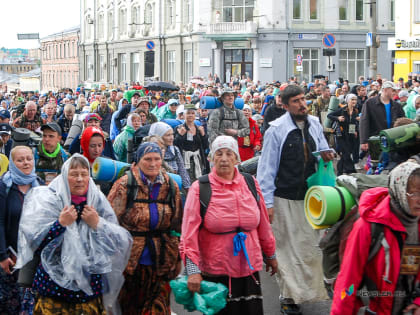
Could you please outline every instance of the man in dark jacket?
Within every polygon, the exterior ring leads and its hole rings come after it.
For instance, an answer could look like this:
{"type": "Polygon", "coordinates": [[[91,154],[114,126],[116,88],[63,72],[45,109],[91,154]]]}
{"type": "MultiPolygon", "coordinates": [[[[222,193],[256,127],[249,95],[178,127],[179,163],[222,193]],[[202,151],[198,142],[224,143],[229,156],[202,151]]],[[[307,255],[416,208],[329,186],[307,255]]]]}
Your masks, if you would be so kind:
{"type": "Polygon", "coordinates": [[[368,141],[369,137],[379,135],[380,131],[391,128],[396,120],[401,117],[405,117],[405,115],[401,105],[394,101],[392,99],[397,88],[394,83],[390,81],[383,82],[382,90],[379,96],[368,99],[362,109],[362,115],[360,121],[360,136],[361,150],[366,151],[368,150],[368,141]]]}
{"type": "Polygon", "coordinates": [[[281,93],[279,92],[276,96],[274,102],[271,103],[267,109],[264,116],[264,121],[263,126],[261,132],[263,133],[270,127],[269,123],[282,116],[286,111],[283,107],[282,101],[281,98],[281,93]]]}
{"type": "Polygon", "coordinates": [[[107,97],[103,94],[100,98],[100,103],[94,112],[97,113],[102,119],[100,126],[101,124],[101,129],[104,131],[109,134],[110,133],[110,129],[111,121],[113,110],[108,104],[107,101],[107,97]]]}

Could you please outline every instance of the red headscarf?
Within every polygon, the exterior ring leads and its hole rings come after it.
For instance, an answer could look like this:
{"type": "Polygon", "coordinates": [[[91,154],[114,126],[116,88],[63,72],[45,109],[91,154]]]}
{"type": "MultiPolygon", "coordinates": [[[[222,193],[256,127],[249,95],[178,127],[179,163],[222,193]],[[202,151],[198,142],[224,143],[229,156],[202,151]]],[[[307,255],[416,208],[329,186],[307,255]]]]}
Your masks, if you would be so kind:
{"type": "Polygon", "coordinates": [[[90,140],[94,134],[99,134],[103,139],[104,148],[105,146],[105,137],[102,130],[100,128],[91,126],[86,128],[83,133],[80,141],[81,147],[83,151],[83,155],[88,159],[90,163],[93,163],[94,159],[91,159],[89,155],[89,146],[90,140]]]}

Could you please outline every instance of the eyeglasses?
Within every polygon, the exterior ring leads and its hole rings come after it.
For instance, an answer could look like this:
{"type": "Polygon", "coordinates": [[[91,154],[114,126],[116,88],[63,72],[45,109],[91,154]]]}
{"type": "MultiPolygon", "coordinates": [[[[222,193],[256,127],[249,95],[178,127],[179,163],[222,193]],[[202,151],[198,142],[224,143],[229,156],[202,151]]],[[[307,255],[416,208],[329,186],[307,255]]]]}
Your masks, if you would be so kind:
{"type": "Polygon", "coordinates": [[[419,201],[420,199],[420,192],[415,192],[413,193],[406,193],[407,196],[413,200],[419,201]]]}

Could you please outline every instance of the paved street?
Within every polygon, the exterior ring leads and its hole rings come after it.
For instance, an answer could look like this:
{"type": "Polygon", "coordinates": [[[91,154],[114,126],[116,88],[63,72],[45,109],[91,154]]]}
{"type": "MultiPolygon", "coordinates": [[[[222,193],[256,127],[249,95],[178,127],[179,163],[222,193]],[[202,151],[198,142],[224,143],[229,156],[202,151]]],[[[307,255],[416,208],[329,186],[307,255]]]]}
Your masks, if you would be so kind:
{"type": "MultiPolygon", "coordinates": [[[[264,310],[266,315],[276,315],[280,314],[279,307],[280,309],[280,305],[278,297],[278,287],[274,277],[270,277],[269,274],[264,271],[260,273],[262,283],[263,287],[262,287],[264,299],[264,310]]],[[[303,313],[305,315],[325,315],[329,314],[330,309],[331,301],[324,301],[326,302],[313,303],[309,303],[302,305],[303,313]]],[[[190,315],[201,314],[197,312],[190,313],[183,309],[183,307],[175,302],[172,295],[171,305],[173,311],[178,315],[190,315]]]]}

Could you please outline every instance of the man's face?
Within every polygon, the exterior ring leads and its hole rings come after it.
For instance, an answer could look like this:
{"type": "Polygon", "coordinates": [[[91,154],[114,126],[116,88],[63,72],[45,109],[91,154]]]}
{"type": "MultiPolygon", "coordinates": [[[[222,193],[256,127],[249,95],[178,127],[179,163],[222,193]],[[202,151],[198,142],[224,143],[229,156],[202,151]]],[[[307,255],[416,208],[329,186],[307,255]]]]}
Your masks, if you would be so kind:
{"type": "Polygon", "coordinates": [[[27,116],[29,119],[33,119],[35,117],[37,110],[36,105],[30,105],[26,110],[27,116]]]}
{"type": "Polygon", "coordinates": [[[326,88],[323,92],[322,90],[322,98],[326,99],[330,98],[330,89],[326,88]]]}
{"type": "Polygon", "coordinates": [[[0,136],[3,143],[6,144],[9,139],[10,139],[10,135],[7,133],[1,133],[0,136]]]}
{"type": "Polygon", "coordinates": [[[139,99],[139,96],[138,95],[134,95],[131,100],[133,106],[137,107],[139,99]]]}
{"type": "Polygon", "coordinates": [[[139,108],[142,109],[147,112],[149,111],[149,103],[147,102],[142,102],[139,104],[139,108]]]}
{"type": "Polygon", "coordinates": [[[47,128],[43,130],[42,141],[43,145],[47,152],[52,153],[57,147],[57,145],[61,139],[61,137],[57,132],[52,130],[48,128],[47,128]]]}
{"type": "Polygon", "coordinates": [[[200,116],[204,118],[207,118],[208,116],[208,109],[200,109],[200,116]]]}
{"type": "Polygon", "coordinates": [[[117,95],[117,91],[112,91],[111,94],[111,99],[114,100],[115,100],[117,95]]]}
{"type": "Polygon", "coordinates": [[[87,125],[85,126],[90,127],[96,127],[100,128],[100,121],[96,119],[90,119],[87,123],[87,125]]]}
{"type": "Polygon", "coordinates": [[[65,111],[64,114],[66,119],[68,120],[72,120],[74,115],[74,112],[72,111],[65,111]]]}
{"type": "Polygon", "coordinates": [[[9,124],[10,120],[9,118],[1,118],[0,116],[0,123],[5,123],[9,124]]]}
{"type": "Polygon", "coordinates": [[[107,101],[106,97],[101,97],[100,99],[100,103],[101,107],[106,107],[107,105],[107,101]]]}
{"type": "Polygon", "coordinates": [[[349,89],[347,85],[343,85],[342,88],[343,93],[346,94],[348,93],[349,89]]]}
{"type": "Polygon", "coordinates": [[[45,97],[44,99],[43,97],[39,99],[38,102],[39,106],[42,107],[44,106],[45,102],[45,97]]]}
{"type": "Polygon", "coordinates": [[[168,106],[170,111],[171,111],[171,113],[175,114],[177,109],[178,105],[177,103],[173,103],[168,106]]]}
{"type": "Polygon", "coordinates": [[[235,98],[233,93],[225,93],[223,97],[223,103],[228,106],[232,106],[234,104],[234,100],[235,98]]]}
{"type": "Polygon", "coordinates": [[[387,88],[383,89],[382,93],[385,97],[389,99],[393,98],[394,94],[395,94],[395,90],[392,88],[387,88]]]}
{"type": "Polygon", "coordinates": [[[406,96],[402,96],[401,98],[400,96],[400,101],[403,102],[407,102],[408,97],[406,96]]]}
{"type": "Polygon", "coordinates": [[[45,113],[48,114],[46,115],[50,117],[54,115],[55,113],[55,106],[51,104],[47,104],[45,107],[45,113]]]}
{"type": "Polygon", "coordinates": [[[358,96],[365,97],[367,94],[367,89],[364,87],[362,87],[359,89],[358,96]]]}
{"type": "Polygon", "coordinates": [[[306,118],[307,114],[308,111],[306,102],[304,96],[304,94],[300,94],[298,95],[290,98],[288,104],[284,105],[285,109],[297,120],[303,120],[306,118]]]}

